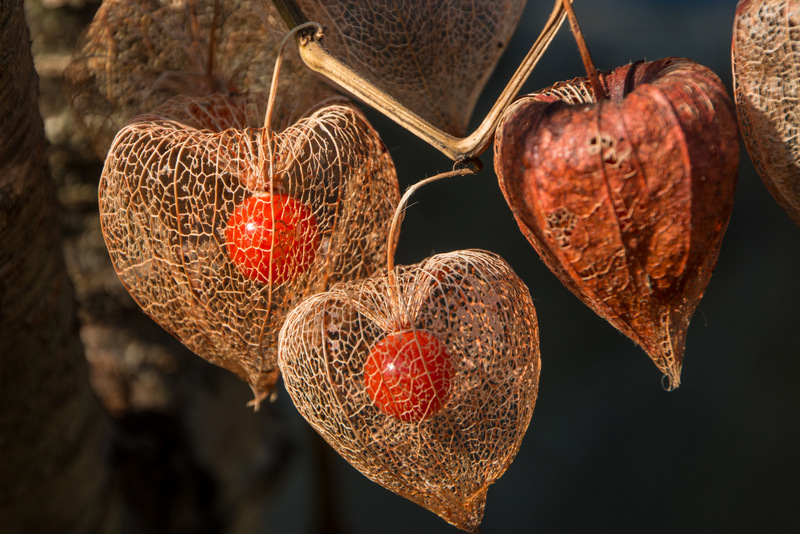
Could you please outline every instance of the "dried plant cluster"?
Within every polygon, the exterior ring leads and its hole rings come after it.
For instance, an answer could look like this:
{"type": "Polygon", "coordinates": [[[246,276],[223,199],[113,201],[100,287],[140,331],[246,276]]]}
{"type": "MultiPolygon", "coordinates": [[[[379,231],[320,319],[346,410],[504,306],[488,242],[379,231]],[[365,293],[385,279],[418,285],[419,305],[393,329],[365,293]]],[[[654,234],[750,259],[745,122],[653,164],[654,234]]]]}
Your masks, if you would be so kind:
{"type": "Polygon", "coordinates": [[[380,139],[358,111],[346,104],[333,104],[322,108],[278,134],[248,126],[248,110],[259,110],[253,99],[217,95],[208,99],[182,98],[170,101],[158,111],[138,117],[119,132],[107,157],[100,184],[100,208],[103,233],[117,274],[144,311],[201,357],[233,372],[250,384],[258,402],[268,394],[277,379],[276,348],[277,333],[286,311],[303,297],[322,291],[332,282],[367,276],[385,262],[387,230],[399,196],[394,166],[380,139]],[[234,211],[250,196],[280,194],[293,198],[313,213],[315,231],[313,263],[284,283],[250,278],[233,262],[225,232],[234,211]]]}
{"type": "Polygon", "coordinates": [[[496,135],[495,165],[503,192],[524,234],[561,282],[601,316],[644,348],[668,379],[670,388],[678,387],[688,324],[710,279],[732,209],[739,159],[738,134],[734,110],[720,79],[709,70],[686,59],[668,58],[654,62],[630,64],[599,76],[609,98],[598,102],[586,78],[561,84],[522,99],[510,107],[496,135]]]}
{"type": "Polygon", "coordinates": [[[800,30],[800,2],[793,0],[740,0],[736,12],[732,45],[734,92],[739,121],[745,145],[753,162],[769,191],[794,222],[800,225],[800,119],[797,104],[800,92],[798,77],[800,30]]]}
{"type": "MultiPolygon", "coordinates": [[[[489,485],[508,468],[528,427],[537,396],[540,364],[537,316],[528,289],[501,257],[472,249],[430,257],[417,265],[393,267],[390,221],[398,206],[398,185],[391,157],[366,119],[289,53],[279,79],[271,122],[265,120],[267,86],[285,30],[273,3],[254,0],[106,0],[80,44],[67,73],[70,100],[100,154],[108,153],[100,185],[100,222],[118,276],[146,313],[203,358],[235,373],[253,388],[256,405],[270,393],[280,374],[299,412],[348,461],[375,482],[435,512],[461,530],[478,531],[489,485]]],[[[557,277],[591,308],[644,348],[674,388],[679,385],[688,323],[710,279],[732,207],[738,163],[738,134],[735,111],[719,78],[707,69],[681,57],[637,63],[597,75],[586,50],[581,50],[591,78],[565,82],[518,100],[506,110],[495,136],[495,166],[502,190],[523,233],[557,277]]],[[[440,133],[428,136],[460,147],[465,129],[477,97],[509,39],[524,6],[524,0],[424,1],[302,0],[310,18],[324,25],[327,60],[355,87],[371,86],[396,113],[422,117],[402,123],[440,133]]],[[[740,118],[753,158],[776,197],[797,220],[796,79],[784,80],[796,43],[795,3],[740,1],[733,47],[740,118]]],[[[578,37],[571,1],[557,0],[553,15],[505,93],[515,94],[568,12],[578,37]]],[[[464,159],[484,149],[507,101],[500,96],[478,151],[448,151],[464,159]]],[[[320,37],[309,30],[300,40],[304,45],[320,37]]]]}
{"type": "MultiPolygon", "coordinates": [[[[344,458],[375,482],[433,511],[457,527],[474,532],[482,517],[488,486],[504,472],[518,450],[529,423],[537,396],[540,361],[536,312],[526,286],[500,257],[483,251],[467,250],[434,256],[416,265],[399,267],[364,280],[340,284],[297,305],[287,317],[280,335],[279,359],[285,385],[300,413],[344,458]],[[381,340],[399,332],[413,332],[436,339],[448,356],[452,374],[442,395],[446,400],[435,412],[408,419],[377,406],[364,369],[369,358],[381,340]]],[[[423,358],[431,343],[422,341],[414,357],[423,358]]],[[[428,360],[420,381],[437,372],[428,360]]]]}

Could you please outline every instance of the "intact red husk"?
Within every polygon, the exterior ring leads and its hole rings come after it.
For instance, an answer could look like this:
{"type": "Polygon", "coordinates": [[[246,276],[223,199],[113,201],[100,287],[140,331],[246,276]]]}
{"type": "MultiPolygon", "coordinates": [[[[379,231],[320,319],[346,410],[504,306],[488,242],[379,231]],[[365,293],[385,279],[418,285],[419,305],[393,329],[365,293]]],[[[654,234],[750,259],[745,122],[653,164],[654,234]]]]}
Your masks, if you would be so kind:
{"type": "Polygon", "coordinates": [[[678,387],[689,321],[709,282],[732,208],[739,157],[738,131],[733,107],[720,79],[709,69],[683,58],[668,58],[657,61],[634,63],[600,75],[609,98],[597,102],[586,79],[576,79],[523,98],[511,106],[496,134],[495,165],[500,185],[520,227],[545,263],[574,294],[645,350],[668,379],[670,388],[678,387]]]}

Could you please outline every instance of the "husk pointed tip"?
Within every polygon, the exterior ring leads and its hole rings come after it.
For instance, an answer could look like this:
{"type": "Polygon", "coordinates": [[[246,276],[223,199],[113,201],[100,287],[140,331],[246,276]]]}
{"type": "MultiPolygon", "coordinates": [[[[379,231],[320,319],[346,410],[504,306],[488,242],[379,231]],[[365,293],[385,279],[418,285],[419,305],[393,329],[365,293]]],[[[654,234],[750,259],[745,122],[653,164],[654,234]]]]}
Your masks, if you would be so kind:
{"type": "Polygon", "coordinates": [[[254,375],[248,376],[248,383],[253,393],[254,397],[246,405],[253,408],[254,412],[258,412],[263,401],[268,400],[273,400],[275,396],[275,386],[280,375],[280,371],[276,368],[272,370],[260,372],[254,375]]]}
{"type": "Polygon", "coordinates": [[[670,331],[670,321],[666,320],[663,325],[663,329],[660,333],[660,342],[655,344],[650,348],[644,348],[654,363],[662,373],[662,387],[667,391],[674,391],[681,385],[681,379],[682,365],[684,356],[686,335],[685,328],[681,328],[678,332],[670,331]]]}
{"type": "Polygon", "coordinates": [[[674,391],[681,385],[681,369],[682,365],[680,363],[676,363],[666,369],[662,369],[662,386],[664,390],[669,392],[674,391]]]}
{"type": "Polygon", "coordinates": [[[450,505],[447,509],[432,510],[446,521],[460,530],[474,534],[480,533],[480,525],[485,511],[486,497],[488,489],[482,489],[470,498],[458,503],[457,506],[450,505]]]}

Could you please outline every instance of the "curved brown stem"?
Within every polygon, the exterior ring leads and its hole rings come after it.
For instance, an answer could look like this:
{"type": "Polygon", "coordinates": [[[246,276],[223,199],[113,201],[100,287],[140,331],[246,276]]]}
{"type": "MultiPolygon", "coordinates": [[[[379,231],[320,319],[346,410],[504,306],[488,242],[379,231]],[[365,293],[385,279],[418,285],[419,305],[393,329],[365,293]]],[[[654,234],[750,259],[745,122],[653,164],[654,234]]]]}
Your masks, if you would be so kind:
{"type": "Polygon", "coordinates": [[[284,54],[285,46],[288,39],[306,30],[312,29],[318,32],[319,24],[312,22],[305,22],[296,26],[292,27],[290,31],[284,36],[278,48],[278,52],[276,58],[268,96],[267,107],[264,120],[264,127],[266,131],[271,131],[271,120],[274,108],[274,103],[276,98],[278,85],[279,76],[284,54]]]}
{"type": "Polygon", "coordinates": [[[478,173],[482,167],[480,160],[468,160],[463,162],[457,162],[452,170],[423,179],[410,186],[405,192],[401,198],[396,208],[392,219],[388,236],[387,257],[387,272],[392,272],[394,269],[394,257],[399,238],[400,223],[410,197],[420,188],[433,182],[450,177],[461,176],[478,173]],[[462,164],[470,165],[467,167],[455,168],[462,164]]]}
{"type": "MultiPolygon", "coordinates": [[[[518,93],[566,18],[564,6],[565,0],[556,0],[555,6],[542,31],[523,61],[490,111],[476,130],[467,137],[459,138],[440,130],[401,104],[390,95],[337,59],[322,45],[322,33],[300,32],[298,38],[300,55],[308,67],[333,81],[361,100],[382,113],[441,152],[454,161],[473,160],[486,150],[492,140],[503,113],[512,100],[518,93]]],[[[272,0],[290,28],[303,21],[308,20],[294,0],[272,0]]]]}
{"type": "Polygon", "coordinates": [[[411,196],[420,188],[435,181],[451,177],[462,176],[479,172],[482,166],[479,160],[470,160],[461,162],[456,162],[452,170],[423,179],[410,186],[405,192],[399,201],[392,219],[387,240],[387,261],[386,268],[389,292],[394,309],[400,309],[405,306],[401,301],[400,296],[401,292],[399,287],[395,270],[394,257],[399,239],[400,226],[403,213],[411,196]],[[468,165],[467,167],[455,168],[462,164],[468,165]]]}

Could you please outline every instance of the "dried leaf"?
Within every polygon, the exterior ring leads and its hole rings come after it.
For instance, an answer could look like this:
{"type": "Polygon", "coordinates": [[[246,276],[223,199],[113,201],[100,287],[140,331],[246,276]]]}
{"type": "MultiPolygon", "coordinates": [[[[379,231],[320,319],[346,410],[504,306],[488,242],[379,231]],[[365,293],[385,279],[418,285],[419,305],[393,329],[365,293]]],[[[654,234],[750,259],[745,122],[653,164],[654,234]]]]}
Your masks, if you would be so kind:
{"type": "Polygon", "coordinates": [[[746,147],[758,172],[771,194],[796,224],[800,225],[800,141],[797,134],[800,129],[800,117],[797,104],[800,94],[797,50],[800,45],[800,2],[789,0],[740,0],[737,7],[732,46],[734,93],[740,126],[746,147]]]}
{"type": "Polygon", "coordinates": [[[406,106],[439,128],[455,135],[463,135],[479,95],[512,35],[524,8],[525,0],[446,0],[442,1],[420,0],[381,1],[349,0],[301,0],[308,17],[327,26],[325,44],[331,52],[406,106]]]}
{"type": "Polygon", "coordinates": [[[710,70],[684,59],[670,58],[630,65],[600,75],[610,98],[597,103],[585,78],[561,84],[520,100],[510,107],[496,135],[495,165],[503,192],[521,229],[547,265],[572,292],[622,332],[644,348],[674,388],[678,386],[689,321],[709,281],[732,208],[738,164],[738,136],[733,107],[721,82],[710,70]]]}
{"type": "MultiPolygon", "coordinates": [[[[333,282],[368,276],[385,262],[388,225],[399,198],[397,178],[388,152],[364,117],[349,105],[333,104],[323,108],[271,138],[273,154],[269,157],[269,138],[258,124],[264,110],[255,105],[266,100],[258,95],[250,99],[217,95],[207,99],[180,98],[169,101],[159,112],[144,116],[125,126],[114,140],[99,184],[101,225],[114,266],[123,283],[144,311],[201,357],[233,372],[252,386],[257,403],[268,395],[277,378],[277,332],[288,309],[301,298],[326,289],[333,282]],[[291,198],[308,220],[289,230],[299,232],[313,226],[313,236],[293,234],[280,228],[291,216],[283,212],[274,214],[273,254],[261,259],[266,267],[285,251],[293,275],[256,280],[234,258],[230,230],[233,213],[252,197],[291,198]],[[300,265],[290,251],[278,250],[288,241],[312,248],[312,262],[300,265]]],[[[244,253],[258,252],[255,244],[244,253]]]]}
{"type": "MultiPolygon", "coordinates": [[[[135,116],[150,111],[168,99],[178,95],[205,96],[218,92],[266,91],[269,87],[278,46],[287,30],[271,1],[257,0],[105,0],[77,44],[73,58],[65,73],[67,95],[79,122],[86,131],[98,155],[104,158],[112,139],[123,125],[135,116]]],[[[305,68],[293,48],[288,46],[288,57],[282,70],[277,112],[272,123],[274,127],[286,126],[304,114],[307,109],[331,94],[324,84],[305,68]]]]}
{"type": "Polygon", "coordinates": [[[433,256],[417,265],[396,268],[390,274],[382,273],[366,280],[336,285],[329,291],[306,299],[290,312],[281,331],[278,362],[287,388],[298,410],[335,450],[370,479],[432,511],[462,530],[476,531],[482,518],[488,486],[503,474],[515,456],[530,421],[537,394],[540,363],[536,313],[528,289],[500,257],[483,251],[462,251],[433,256]],[[370,384],[370,360],[390,336],[406,333],[414,361],[408,363],[409,383],[419,382],[405,394],[388,381],[383,385],[396,393],[391,408],[406,407],[405,413],[386,408],[387,399],[378,399],[375,383],[370,384]],[[449,364],[441,363],[440,352],[449,356],[449,364]],[[425,391],[436,391],[436,403],[425,391]],[[430,354],[432,345],[437,347],[435,356],[430,354]]]}

